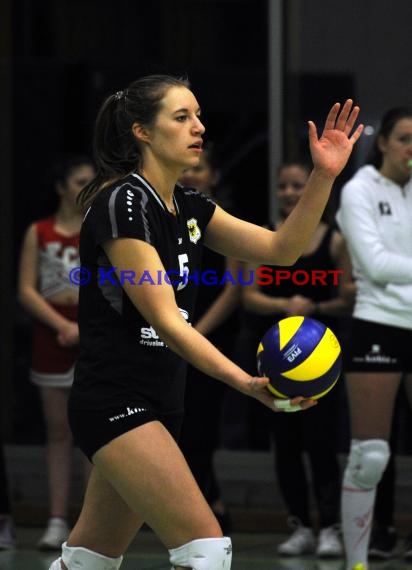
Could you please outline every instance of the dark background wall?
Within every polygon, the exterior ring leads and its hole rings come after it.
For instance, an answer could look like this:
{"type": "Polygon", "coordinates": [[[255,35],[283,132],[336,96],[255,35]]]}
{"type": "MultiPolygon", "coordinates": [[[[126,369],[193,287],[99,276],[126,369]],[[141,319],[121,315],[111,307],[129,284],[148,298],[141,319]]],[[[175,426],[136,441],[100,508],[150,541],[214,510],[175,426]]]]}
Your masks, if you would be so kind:
{"type": "MultiPolygon", "coordinates": [[[[412,104],[412,40],[408,30],[408,24],[412,17],[412,2],[408,0],[346,0],[342,2],[335,0],[293,0],[286,2],[289,18],[289,42],[286,57],[286,68],[288,73],[298,78],[308,74],[319,78],[343,76],[350,77],[353,82],[353,92],[362,110],[362,120],[367,124],[376,126],[384,110],[394,106],[412,104]]],[[[370,137],[364,135],[357,147],[355,165],[362,161],[370,143],[370,137]]],[[[319,96],[319,89],[314,84],[306,94],[309,110],[319,96]]],[[[327,86],[322,82],[322,89],[328,91],[327,86]]]]}
{"type": "MultiPolygon", "coordinates": [[[[283,53],[278,54],[282,64],[284,126],[282,134],[285,156],[307,152],[306,123],[308,118],[322,120],[333,101],[352,96],[362,105],[362,120],[375,126],[385,107],[411,102],[412,80],[410,23],[412,19],[412,0],[360,0],[221,0],[2,0],[0,7],[0,127],[2,182],[0,198],[2,296],[0,409],[6,434],[12,439],[37,438],[36,429],[27,430],[27,410],[36,406],[36,393],[27,382],[28,346],[27,319],[15,301],[15,275],[21,238],[26,225],[43,213],[47,169],[59,155],[68,152],[90,152],[91,131],[96,112],[103,98],[143,73],[164,72],[188,75],[201,105],[209,139],[214,140],[221,160],[225,183],[232,188],[237,208],[244,217],[262,224],[268,216],[268,67],[269,1],[282,4],[283,53]]],[[[338,183],[338,187],[362,160],[370,142],[369,137],[363,137],[351,162],[338,183]]]]}
{"type": "MultiPolygon", "coordinates": [[[[39,196],[47,167],[61,152],[90,151],[90,135],[96,111],[104,97],[143,73],[168,72],[188,75],[204,110],[208,138],[216,141],[226,175],[235,183],[240,211],[259,221],[267,215],[267,153],[268,85],[268,0],[157,0],[153,2],[130,0],[14,0],[11,5],[13,80],[14,182],[14,189],[22,188],[27,171],[37,181],[35,190],[25,191],[25,212],[19,214],[15,227],[16,238],[39,207],[39,196]],[[251,183],[256,184],[255,199],[250,202],[251,183]]],[[[321,120],[333,100],[353,96],[362,105],[363,119],[375,125],[384,108],[410,100],[412,84],[411,63],[412,48],[407,25],[412,16],[412,1],[402,0],[390,3],[385,0],[349,0],[344,3],[334,0],[283,0],[284,53],[280,55],[284,65],[285,154],[306,152],[306,118],[321,120]]],[[[368,142],[366,136],[359,148],[368,142]]]]}
{"type": "MultiPolygon", "coordinates": [[[[93,0],[79,1],[57,1],[14,0],[13,9],[15,59],[13,69],[14,99],[13,119],[16,132],[22,132],[29,126],[30,136],[15,139],[15,185],[21,188],[27,171],[31,172],[37,182],[36,188],[26,194],[27,211],[31,214],[37,210],[40,187],[46,167],[62,152],[89,151],[92,125],[96,112],[104,97],[145,73],[164,72],[188,75],[204,111],[208,138],[218,141],[222,158],[237,152],[250,133],[264,128],[266,116],[266,2],[261,0],[181,1],[160,0],[155,2],[93,0]]],[[[15,229],[18,235],[25,221],[20,216],[15,229]]]]}
{"type": "MultiPolygon", "coordinates": [[[[237,208],[246,209],[241,197],[246,195],[242,188],[248,189],[248,179],[255,171],[254,200],[247,214],[257,219],[266,217],[267,153],[264,146],[250,159],[242,175],[246,148],[256,139],[266,145],[267,99],[267,6],[264,0],[182,1],[161,0],[156,2],[92,0],[81,1],[13,0],[10,9],[11,16],[10,65],[12,99],[10,105],[12,139],[10,143],[11,192],[14,198],[10,213],[8,261],[15,282],[19,249],[24,230],[30,222],[45,214],[45,200],[50,190],[47,181],[48,169],[61,154],[75,152],[90,153],[92,127],[99,106],[107,95],[126,86],[129,82],[146,73],[170,73],[188,76],[203,110],[203,118],[207,126],[207,139],[215,141],[223,165],[236,174],[237,208]],[[243,167],[236,169],[240,155],[243,167]]],[[[15,441],[37,441],[44,436],[36,389],[28,383],[30,344],[30,319],[16,302],[14,291],[8,291],[7,311],[12,322],[14,344],[4,355],[3,362],[13,354],[11,367],[12,387],[3,390],[3,402],[13,403],[5,408],[6,433],[15,441]]]]}

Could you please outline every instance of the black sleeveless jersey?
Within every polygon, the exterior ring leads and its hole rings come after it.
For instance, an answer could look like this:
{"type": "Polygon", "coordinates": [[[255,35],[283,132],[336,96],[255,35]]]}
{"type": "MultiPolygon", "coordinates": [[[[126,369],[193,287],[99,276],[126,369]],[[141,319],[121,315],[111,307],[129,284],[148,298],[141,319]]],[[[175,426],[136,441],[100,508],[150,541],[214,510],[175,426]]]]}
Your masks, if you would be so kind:
{"type": "Polygon", "coordinates": [[[133,173],[115,184],[100,191],[85,216],[80,235],[80,263],[91,280],[80,288],[79,309],[80,353],[75,370],[75,377],[70,399],[72,409],[100,409],[132,404],[142,404],[156,412],[164,413],[182,411],[184,395],[185,362],[165,345],[151,325],[143,318],[124,291],[120,281],[127,279],[137,287],[144,281],[155,287],[162,280],[169,279],[173,286],[178,307],[187,321],[192,322],[197,289],[196,280],[189,277],[200,272],[205,229],[215,210],[214,201],[194,190],[176,186],[174,193],[175,216],[171,214],[153,187],[141,176],[133,173]],[[150,275],[148,271],[139,276],[124,272],[118,279],[102,247],[105,241],[123,237],[132,238],[145,241],[155,247],[168,275],[150,275]],[[189,279],[183,277],[188,271],[189,279]]]}

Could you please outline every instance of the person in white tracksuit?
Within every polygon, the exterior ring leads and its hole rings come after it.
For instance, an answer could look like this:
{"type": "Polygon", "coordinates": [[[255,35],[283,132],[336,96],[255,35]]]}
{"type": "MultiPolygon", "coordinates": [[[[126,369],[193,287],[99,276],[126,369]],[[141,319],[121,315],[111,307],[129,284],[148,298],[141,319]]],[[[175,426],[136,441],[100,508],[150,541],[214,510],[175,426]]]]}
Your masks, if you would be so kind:
{"type": "Polygon", "coordinates": [[[368,547],[377,485],[383,474],[390,456],[389,438],[396,394],[403,378],[410,402],[412,399],[412,257],[412,108],[399,108],[388,110],[383,118],[367,165],[361,167],[343,187],[337,221],[347,242],[352,261],[357,293],[352,322],[352,331],[346,355],[346,378],[351,420],[351,446],[344,475],[342,491],[342,526],[348,569],[367,569],[368,547]]]}

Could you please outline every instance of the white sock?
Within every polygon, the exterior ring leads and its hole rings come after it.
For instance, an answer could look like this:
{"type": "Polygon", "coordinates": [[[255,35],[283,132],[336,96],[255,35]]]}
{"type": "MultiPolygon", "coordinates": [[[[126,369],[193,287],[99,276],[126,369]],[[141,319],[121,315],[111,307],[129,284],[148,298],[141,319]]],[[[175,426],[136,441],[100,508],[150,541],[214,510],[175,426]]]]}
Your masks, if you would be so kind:
{"type": "Polygon", "coordinates": [[[356,564],[361,563],[367,568],[368,556],[368,551],[376,492],[376,487],[367,488],[363,488],[355,484],[351,478],[349,470],[347,468],[344,475],[341,499],[341,511],[343,539],[346,557],[347,570],[352,570],[356,564]]]}
{"type": "Polygon", "coordinates": [[[62,548],[62,559],[68,570],[78,570],[82,569],[87,570],[119,570],[123,557],[123,556],[115,558],[107,557],[98,553],[82,547],[71,547],[67,546],[67,543],[63,543],[62,548]]]}

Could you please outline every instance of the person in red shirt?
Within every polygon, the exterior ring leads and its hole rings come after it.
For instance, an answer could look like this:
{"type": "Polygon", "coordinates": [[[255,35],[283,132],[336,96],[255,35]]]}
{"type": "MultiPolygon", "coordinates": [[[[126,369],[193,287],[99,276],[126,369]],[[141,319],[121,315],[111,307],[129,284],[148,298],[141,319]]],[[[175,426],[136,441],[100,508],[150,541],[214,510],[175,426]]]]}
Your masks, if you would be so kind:
{"type": "Polygon", "coordinates": [[[78,249],[82,214],[76,203],[77,196],[82,189],[94,176],[94,167],[89,157],[65,157],[55,166],[54,185],[58,198],[58,207],[54,214],[31,224],[26,232],[21,253],[19,275],[19,300],[34,320],[30,380],[39,387],[46,426],[48,477],[50,505],[50,516],[47,528],[37,545],[41,549],[58,549],[68,536],[69,530],[67,521],[72,443],[72,438],[67,419],[67,404],[69,389],[73,381],[74,365],[78,350],[79,335],[77,319],[79,288],[69,279],[70,271],[80,265],[78,249]]]}

